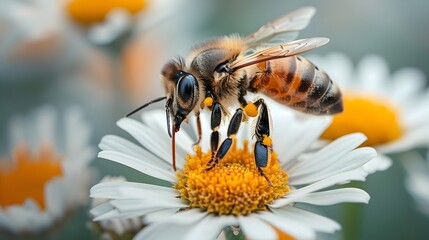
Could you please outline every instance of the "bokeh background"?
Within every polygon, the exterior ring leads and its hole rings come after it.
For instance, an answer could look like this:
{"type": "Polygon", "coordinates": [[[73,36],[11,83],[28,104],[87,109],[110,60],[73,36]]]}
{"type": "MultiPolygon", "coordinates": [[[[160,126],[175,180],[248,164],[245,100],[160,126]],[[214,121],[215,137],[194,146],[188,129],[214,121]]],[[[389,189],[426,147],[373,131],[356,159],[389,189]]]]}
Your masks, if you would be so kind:
{"type": "MultiPolygon", "coordinates": [[[[247,35],[273,18],[298,8],[309,5],[317,7],[317,12],[309,26],[301,32],[300,37],[324,36],[330,38],[330,44],[313,51],[321,55],[336,52],[344,53],[356,63],[367,54],[377,54],[384,58],[388,64],[391,72],[404,67],[416,67],[429,76],[429,1],[421,0],[402,1],[398,0],[368,0],[352,1],[332,0],[316,1],[268,0],[264,1],[250,0],[218,0],[214,1],[182,0],[159,1],[161,6],[141,17],[135,18],[129,29],[110,43],[99,43],[90,38],[88,25],[83,25],[71,17],[61,1],[21,0],[1,0],[0,5],[0,156],[8,155],[9,144],[7,136],[9,120],[15,115],[26,116],[35,108],[45,105],[51,105],[60,110],[73,104],[82,107],[93,128],[92,143],[95,147],[104,134],[124,135],[114,123],[137,106],[164,93],[158,76],[162,65],[171,57],[186,54],[193,44],[217,36],[235,33],[247,35]],[[45,29],[51,29],[53,34],[34,42],[31,37],[51,33],[45,29]],[[17,3],[25,7],[25,11],[17,7],[17,3]]],[[[392,167],[386,171],[370,175],[365,183],[361,185],[371,196],[370,204],[357,208],[356,232],[355,239],[427,239],[429,235],[429,217],[419,212],[404,186],[403,156],[398,154],[392,167]]],[[[70,215],[55,228],[38,236],[21,238],[30,239],[98,239],[97,235],[88,228],[88,206],[70,215]]],[[[98,170],[98,178],[107,175],[123,175],[135,182],[146,178],[134,170],[96,158],[92,165],[98,170]]],[[[314,210],[343,223],[343,210],[348,204],[333,206],[314,210]]],[[[0,231],[0,239],[19,238],[0,231]]],[[[326,238],[341,239],[341,233],[326,238]]],[[[416,149],[422,153],[425,149],[416,149]]]]}

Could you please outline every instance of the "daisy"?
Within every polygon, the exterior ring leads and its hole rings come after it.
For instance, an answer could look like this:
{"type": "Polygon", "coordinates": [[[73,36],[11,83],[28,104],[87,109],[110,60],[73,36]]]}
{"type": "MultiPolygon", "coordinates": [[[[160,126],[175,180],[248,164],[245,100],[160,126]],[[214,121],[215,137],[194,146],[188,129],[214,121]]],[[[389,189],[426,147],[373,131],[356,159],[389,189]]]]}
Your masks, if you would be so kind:
{"type": "Polygon", "coordinates": [[[140,31],[144,31],[158,24],[169,17],[171,17],[183,2],[180,0],[97,0],[93,1],[79,0],[63,0],[65,4],[65,8],[71,21],[82,29],[86,30],[89,40],[94,43],[102,45],[109,44],[129,33],[135,30],[140,31]]]}
{"type": "Polygon", "coordinates": [[[143,113],[142,122],[127,118],[118,120],[117,125],[134,137],[138,144],[117,136],[109,135],[101,139],[99,157],[128,166],[150,176],[166,181],[163,185],[130,182],[116,183],[102,183],[93,187],[90,192],[92,198],[107,198],[111,200],[94,208],[90,211],[95,217],[94,221],[128,218],[142,216],[146,226],[136,235],[134,239],[216,239],[224,227],[231,226],[240,229],[250,239],[276,239],[288,236],[297,239],[313,239],[318,232],[331,233],[341,228],[337,222],[304,209],[299,203],[318,205],[330,205],[345,202],[367,203],[370,197],[364,190],[353,188],[334,188],[332,187],[352,180],[363,181],[368,173],[361,167],[376,155],[375,150],[369,147],[356,148],[367,139],[363,134],[350,134],[340,138],[317,151],[307,151],[330,122],[329,118],[298,118],[284,107],[280,109],[273,105],[269,105],[273,114],[273,149],[268,165],[262,169],[272,185],[258,173],[254,160],[250,124],[243,122],[232,149],[211,171],[205,171],[211,156],[209,149],[209,115],[201,114],[203,138],[199,147],[192,149],[193,140],[183,130],[176,135],[176,148],[178,172],[173,172],[171,162],[170,143],[165,124],[165,112],[159,110],[143,113]]]}
{"type": "Polygon", "coordinates": [[[372,55],[362,58],[355,70],[350,60],[342,54],[335,53],[322,57],[308,57],[329,73],[332,80],[338,83],[343,92],[344,106],[344,112],[335,116],[331,125],[322,135],[323,139],[332,140],[347,133],[358,132],[364,133],[369,139],[363,145],[374,147],[380,154],[377,159],[367,166],[368,171],[385,170],[391,165],[391,160],[383,154],[399,153],[421,146],[429,146],[429,120],[429,109],[427,105],[429,101],[429,91],[425,87],[425,75],[420,71],[413,68],[406,68],[398,70],[391,75],[386,62],[379,56],[372,55]]]}
{"type": "Polygon", "coordinates": [[[44,107],[37,110],[33,116],[26,119],[20,118],[11,119],[10,130],[11,134],[10,141],[12,148],[10,155],[1,157],[0,180],[0,228],[14,234],[20,234],[37,233],[49,228],[71,210],[87,203],[87,193],[90,183],[90,170],[88,166],[93,157],[94,149],[89,145],[90,129],[88,123],[83,120],[82,112],[77,108],[68,108],[60,121],[55,110],[49,107],[44,107]]]}
{"type": "MultiPolygon", "coordinates": [[[[129,235],[135,234],[135,232],[143,227],[142,219],[139,217],[133,217],[135,218],[123,219],[112,219],[99,221],[96,227],[101,233],[100,239],[114,239],[125,238],[129,235]]],[[[105,176],[99,183],[112,182],[126,182],[126,178],[122,176],[115,177],[109,176],[105,176]]],[[[109,200],[108,199],[94,198],[91,205],[93,207],[95,207],[109,200]]]]}
{"type": "Polygon", "coordinates": [[[405,185],[407,190],[417,203],[418,209],[429,216],[429,192],[427,191],[427,187],[429,184],[429,151],[426,157],[426,161],[416,154],[414,155],[409,154],[410,158],[403,162],[407,173],[405,181],[405,185]]]}

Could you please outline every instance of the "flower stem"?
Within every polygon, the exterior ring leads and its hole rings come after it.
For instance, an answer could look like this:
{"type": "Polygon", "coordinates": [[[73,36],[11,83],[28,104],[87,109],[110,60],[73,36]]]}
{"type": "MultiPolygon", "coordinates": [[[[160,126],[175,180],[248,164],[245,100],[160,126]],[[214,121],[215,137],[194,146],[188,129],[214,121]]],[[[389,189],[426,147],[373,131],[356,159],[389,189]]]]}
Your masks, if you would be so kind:
{"type": "MultiPolygon", "coordinates": [[[[344,206],[343,213],[343,238],[341,239],[350,240],[355,240],[359,239],[361,227],[363,216],[363,211],[362,204],[352,203],[348,203],[344,206]]],[[[359,182],[354,182],[349,184],[348,183],[348,187],[361,188],[363,183],[359,182]]]]}

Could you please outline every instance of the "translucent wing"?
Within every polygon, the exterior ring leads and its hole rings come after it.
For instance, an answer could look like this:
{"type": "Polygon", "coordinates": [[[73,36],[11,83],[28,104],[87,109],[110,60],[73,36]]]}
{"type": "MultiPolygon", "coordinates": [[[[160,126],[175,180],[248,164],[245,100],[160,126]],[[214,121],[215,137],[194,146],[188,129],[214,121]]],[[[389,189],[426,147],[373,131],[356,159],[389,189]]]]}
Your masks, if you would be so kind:
{"type": "Polygon", "coordinates": [[[282,16],[278,18],[273,21],[266,24],[260,28],[254,33],[246,37],[245,41],[249,49],[254,48],[258,46],[266,46],[266,47],[293,40],[298,36],[298,31],[303,29],[308,26],[309,23],[316,10],[312,7],[304,7],[282,16]]]}
{"type": "Polygon", "coordinates": [[[235,71],[236,70],[244,67],[274,59],[287,57],[299,54],[313,49],[324,45],[329,42],[329,38],[318,37],[312,38],[302,39],[282,44],[264,49],[260,51],[243,57],[236,60],[237,61],[232,62],[230,67],[235,71]]]}

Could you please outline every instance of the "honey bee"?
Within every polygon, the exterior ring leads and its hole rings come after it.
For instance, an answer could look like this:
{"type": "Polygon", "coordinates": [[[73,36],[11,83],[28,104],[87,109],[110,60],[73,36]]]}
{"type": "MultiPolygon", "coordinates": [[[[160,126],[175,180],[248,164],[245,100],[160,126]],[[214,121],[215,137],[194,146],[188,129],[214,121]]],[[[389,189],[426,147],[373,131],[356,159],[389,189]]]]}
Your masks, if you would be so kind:
{"type": "Polygon", "coordinates": [[[268,109],[262,97],[254,102],[248,102],[245,98],[247,92],[261,93],[273,99],[282,104],[302,112],[318,115],[333,114],[341,112],[343,108],[341,92],[325,72],[306,59],[297,55],[326,44],[330,39],[319,37],[309,38],[292,41],[297,35],[298,31],[306,27],[315,12],[314,7],[305,7],[292,12],[264,25],[254,33],[243,38],[237,35],[232,35],[218,38],[204,42],[195,46],[190,53],[187,59],[179,57],[166,63],[161,72],[161,78],[165,91],[165,96],[155,99],[132,112],[128,116],[152,103],[167,99],[165,106],[168,132],[172,139],[173,167],[176,171],[175,160],[175,134],[180,128],[183,121],[187,121],[188,116],[193,113],[197,116],[198,136],[197,144],[201,138],[201,125],[199,117],[200,111],[206,106],[211,112],[211,140],[212,159],[208,164],[207,171],[215,166],[225,155],[232,144],[232,139],[237,132],[241,122],[249,117],[257,117],[255,131],[256,141],[254,150],[256,164],[261,175],[265,176],[261,168],[266,166],[269,152],[271,148],[270,133],[270,123],[268,109]],[[222,120],[222,115],[229,115],[228,108],[238,102],[241,107],[236,110],[230,121],[226,138],[219,147],[219,135],[218,130],[222,120]]]}

